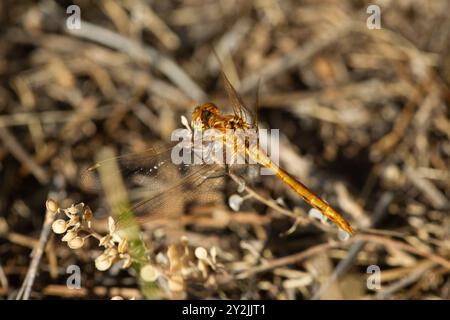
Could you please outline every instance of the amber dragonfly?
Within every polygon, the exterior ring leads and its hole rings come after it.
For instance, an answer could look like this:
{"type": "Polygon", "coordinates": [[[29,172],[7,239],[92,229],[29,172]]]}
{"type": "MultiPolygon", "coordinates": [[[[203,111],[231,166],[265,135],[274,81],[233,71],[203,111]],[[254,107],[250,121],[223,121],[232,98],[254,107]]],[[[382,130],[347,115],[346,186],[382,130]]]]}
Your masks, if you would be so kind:
{"type": "MultiPolygon", "coordinates": [[[[133,153],[100,162],[89,168],[83,178],[84,184],[92,187],[98,184],[98,179],[93,176],[98,169],[112,161],[117,161],[130,189],[142,191],[140,197],[135,195],[131,198],[143,198],[131,208],[144,216],[167,212],[175,203],[177,199],[189,200],[199,195],[206,195],[216,185],[221,172],[228,172],[233,169],[233,165],[223,165],[223,163],[203,163],[199,164],[194,161],[190,163],[174,163],[173,158],[174,143],[162,149],[149,149],[139,153],[133,153]]],[[[191,123],[187,130],[191,137],[211,129],[215,130],[220,133],[215,136],[216,141],[224,142],[232,145],[233,152],[239,152],[256,164],[272,171],[281,181],[287,185],[299,196],[310,205],[318,210],[325,216],[350,235],[355,232],[346,219],[325,201],[292,175],[282,168],[268,156],[258,143],[253,144],[237,139],[227,140],[223,138],[228,130],[237,130],[244,133],[251,132],[258,132],[257,108],[250,110],[244,103],[223,71],[222,76],[225,87],[233,112],[229,114],[223,114],[217,105],[211,102],[205,103],[198,106],[193,110],[191,123]]],[[[181,147],[195,149],[194,144],[188,143],[181,147]]],[[[211,139],[201,145],[203,151],[207,142],[211,145],[211,139]]]]}

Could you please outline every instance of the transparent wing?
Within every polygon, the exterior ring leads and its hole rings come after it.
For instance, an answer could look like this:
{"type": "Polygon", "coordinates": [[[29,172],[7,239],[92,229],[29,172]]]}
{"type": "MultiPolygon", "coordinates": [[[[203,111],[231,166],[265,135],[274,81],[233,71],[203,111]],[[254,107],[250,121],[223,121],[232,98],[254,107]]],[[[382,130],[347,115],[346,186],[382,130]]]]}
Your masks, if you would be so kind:
{"type": "Polygon", "coordinates": [[[255,98],[254,102],[253,109],[251,112],[253,117],[253,123],[254,127],[258,128],[259,118],[259,98],[261,81],[259,78],[256,88],[255,93],[255,98]]]}
{"type": "Polygon", "coordinates": [[[232,105],[234,113],[243,119],[248,123],[252,125],[256,125],[255,120],[255,116],[245,105],[239,95],[236,91],[223,71],[221,71],[225,89],[228,97],[232,105]]]}
{"type": "MultiPolygon", "coordinates": [[[[217,199],[226,176],[225,168],[218,164],[199,164],[179,163],[173,160],[173,148],[176,144],[170,144],[160,149],[151,148],[139,153],[134,153],[112,158],[99,162],[82,173],[81,181],[82,187],[85,191],[102,194],[107,198],[106,189],[113,187],[113,192],[122,186],[117,185],[111,186],[107,180],[112,176],[119,174],[121,183],[126,191],[131,210],[140,222],[155,218],[162,215],[172,216],[176,213],[182,212],[184,207],[195,201],[204,202],[210,202],[217,199]]],[[[181,152],[192,152],[188,147],[181,152]]]]}
{"type": "Polygon", "coordinates": [[[213,52],[220,66],[221,74],[228,97],[231,103],[234,114],[245,120],[248,123],[256,127],[257,122],[255,122],[256,118],[256,114],[255,114],[247,108],[224,72],[224,68],[222,63],[216,51],[213,48],[213,52]]]}

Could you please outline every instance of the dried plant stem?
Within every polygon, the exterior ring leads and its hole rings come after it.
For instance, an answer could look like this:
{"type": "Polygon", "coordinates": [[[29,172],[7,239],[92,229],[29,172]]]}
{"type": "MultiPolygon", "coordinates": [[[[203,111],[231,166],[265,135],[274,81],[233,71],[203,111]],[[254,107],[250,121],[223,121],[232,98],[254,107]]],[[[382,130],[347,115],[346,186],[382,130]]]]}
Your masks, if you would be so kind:
{"type": "MultiPolygon", "coordinates": [[[[290,218],[295,219],[296,223],[294,226],[305,224],[307,221],[310,222],[320,229],[326,231],[331,231],[331,229],[313,219],[307,219],[306,217],[302,217],[288,209],[284,208],[279,205],[272,199],[267,199],[247,185],[245,185],[244,190],[252,197],[271,208],[276,211],[290,218]]],[[[236,183],[241,184],[241,179],[234,174],[230,172],[230,176],[236,183]]]]}
{"type": "Polygon", "coordinates": [[[48,183],[49,179],[48,175],[44,169],[40,166],[37,163],[20,144],[15,137],[11,134],[7,128],[0,127],[0,138],[11,153],[13,155],[29,169],[37,180],[43,185],[45,185],[48,183]]]}
{"type": "Polygon", "coordinates": [[[241,273],[236,276],[237,279],[244,279],[249,277],[255,274],[267,271],[275,268],[299,262],[309,257],[313,256],[336,246],[338,244],[324,243],[325,244],[320,244],[312,247],[304,251],[288,256],[270,261],[263,265],[252,268],[241,273]]]}
{"type": "MultiPolygon", "coordinates": [[[[46,209],[44,221],[39,240],[37,244],[34,248],[32,254],[32,259],[26,275],[21,287],[16,297],[16,300],[28,300],[30,296],[33,284],[37,274],[40,261],[45,250],[49,237],[51,233],[51,226],[54,220],[55,212],[51,212],[50,210],[46,209]]],[[[62,188],[63,181],[60,176],[55,176],[53,183],[53,187],[54,189],[50,191],[48,195],[48,199],[52,199],[56,201],[60,200],[61,196],[57,190],[62,188]]]]}
{"type": "Polygon", "coordinates": [[[403,288],[415,282],[427,271],[436,266],[436,263],[428,260],[423,264],[417,264],[414,271],[408,274],[404,277],[397,281],[391,284],[382,290],[377,293],[376,297],[379,299],[385,299],[403,288]]]}
{"type": "Polygon", "coordinates": [[[75,36],[91,40],[114,49],[127,53],[133,58],[139,61],[143,61],[150,64],[156,68],[170,79],[188,96],[197,101],[204,101],[207,95],[173,60],[163,55],[153,48],[147,45],[142,45],[134,41],[120,35],[112,31],[85,21],[83,21],[83,25],[81,29],[65,30],[75,36]]]}
{"type": "MultiPolygon", "coordinates": [[[[326,290],[340,277],[347,272],[352,265],[356,258],[359,252],[364,249],[367,242],[362,240],[354,243],[350,248],[345,258],[340,261],[331,275],[327,282],[324,283],[315,294],[312,299],[319,299],[326,290]]],[[[385,193],[379,200],[377,205],[375,208],[372,221],[371,222],[371,227],[375,227],[385,215],[387,207],[390,204],[394,197],[392,193],[385,193]]]]}
{"type": "Polygon", "coordinates": [[[366,234],[361,234],[354,237],[358,240],[363,240],[371,242],[380,244],[384,246],[390,247],[424,257],[444,267],[445,268],[450,269],[450,261],[443,257],[433,253],[419,249],[408,244],[395,240],[394,240],[389,237],[376,235],[366,234]]]}
{"type": "MultiPolygon", "coordinates": [[[[41,112],[28,112],[14,113],[6,115],[0,115],[0,127],[9,127],[14,126],[29,125],[37,121],[41,122],[43,124],[63,123],[68,122],[76,116],[77,111],[45,111],[41,112]]],[[[111,112],[111,107],[107,106],[103,107],[99,107],[94,114],[90,115],[91,120],[96,120],[103,119],[109,116],[111,112]]]]}
{"type": "Polygon", "coordinates": [[[8,280],[4,271],[1,262],[1,258],[0,261],[0,282],[3,288],[7,291],[9,286],[8,280]]]}
{"type": "Polygon", "coordinates": [[[267,65],[256,73],[248,76],[242,80],[239,90],[242,93],[247,93],[255,88],[259,80],[262,79],[266,81],[294,67],[302,66],[308,62],[310,58],[314,56],[315,54],[339,40],[351,31],[352,23],[345,23],[333,32],[329,32],[320,37],[319,37],[303,46],[296,49],[281,58],[274,61],[267,65]]]}
{"type": "MultiPolygon", "coordinates": [[[[381,244],[382,245],[404,251],[424,257],[450,270],[450,261],[438,255],[418,249],[408,244],[386,237],[377,235],[365,234],[357,234],[346,242],[346,244],[352,244],[360,241],[364,241],[381,244]]],[[[339,244],[325,243],[310,248],[304,251],[285,257],[268,261],[268,263],[248,270],[236,275],[236,279],[244,279],[256,273],[264,272],[272,269],[290,264],[297,263],[309,257],[332,248],[339,246],[339,244]]]]}

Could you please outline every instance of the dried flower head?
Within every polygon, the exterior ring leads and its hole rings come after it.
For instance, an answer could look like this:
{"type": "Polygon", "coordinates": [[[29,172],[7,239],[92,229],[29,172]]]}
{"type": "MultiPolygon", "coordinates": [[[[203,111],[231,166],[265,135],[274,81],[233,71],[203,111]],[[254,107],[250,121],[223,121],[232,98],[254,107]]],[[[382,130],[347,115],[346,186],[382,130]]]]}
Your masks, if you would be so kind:
{"type": "MultiPolygon", "coordinates": [[[[86,239],[93,238],[98,241],[98,245],[102,250],[101,254],[95,259],[96,270],[103,271],[109,270],[114,263],[121,263],[121,268],[128,268],[134,264],[141,266],[139,274],[144,281],[153,282],[161,277],[167,285],[167,288],[174,297],[181,297],[188,283],[195,281],[200,282],[204,285],[213,286],[216,282],[212,275],[220,266],[217,262],[217,251],[215,247],[208,249],[199,246],[192,251],[187,238],[183,237],[179,243],[169,245],[165,252],[154,253],[153,260],[150,255],[135,261],[129,250],[129,241],[122,235],[122,231],[117,228],[117,223],[112,217],[108,217],[108,233],[102,235],[95,232],[90,226],[94,221],[94,216],[90,208],[81,203],[72,205],[66,209],[57,208],[57,212],[63,213],[66,217],[65,219],[58,219],[52,223],[52,230],[58,234],[63,234],[62,241],[67,243],[68,247],[72,249],[79,249],[84,246],[86,239]]],[[[48,206],[54,210],[57,206],[49,201],[48,206]]]]}
{"type": "MultiPolygon", "coordinates": [[[[70,249],[78,249],[83,247],[86,239],[92,237],[99,241],[99,246],[104,248],[103,253],[95,259],[95,265],[98,270],[103,271],[108,270],[115,261],[122,261],[122,268],[127,268],[131,266],[133,262],[132,256],[128,253],[128,241],[119,235],[113,218],[109,216],[108,223],[109,234],[103,236],[96,233],[91,227],[93,220],[93,214],[90,208],[82,203],[78,204],[72,204],[69,208],[63,209],[56,209],[60,212],[64,213],[67,219],[58,219],[52,223],[52,227],[53,231],[58,234],[63,234],[62,241],[67,243],[70,249]],[[85,233],[81,237],[80,233],[85,233]]],[[[56,207],[51,201],[47,201],[47,205],[53,209],[56,207]]]]}

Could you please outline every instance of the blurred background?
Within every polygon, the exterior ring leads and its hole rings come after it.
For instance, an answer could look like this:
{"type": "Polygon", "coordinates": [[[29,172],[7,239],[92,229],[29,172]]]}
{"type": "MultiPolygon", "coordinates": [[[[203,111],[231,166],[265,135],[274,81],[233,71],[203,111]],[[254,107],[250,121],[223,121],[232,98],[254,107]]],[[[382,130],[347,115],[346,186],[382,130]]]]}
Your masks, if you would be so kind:
{"type": "Polygon", "coordinates": [[[449,210],[450,178],[450,90],[450,2],[446,0],[422,1],[405,0],[393,1],[291,1],[285,0],[227,1],[178,0],[174,1],[118,0],[90,1],[5,1],[0,4],[0,298],[14,298],[27,285],[30,299],[155,298],[314,299],[448,299],[450,295],[450,221],[449,210]],[[188,117],[197,104],[212,101],[225,110],[230,110],[213,47],[223,63],[223,69],[246,103],[253,103],[259,85],[259,120],[262,127],[280,129],[280,164],[323,197],[349,220],[358,231],[353,238],[342,242],[335,227],[308,216],[311,208],[274,177],[261,177],[251,188],[265,199],[273,199],[269,207],[253,194],[234,212],[227,203],[239,187],[231,181],[216,191],[213,205],[197,205],[179,209],[175,220],[162,220],[141,227],[143,240],[155,257],[172,260],[169,274],[173,271],[174,251],[168,247],[170,233],[195,252],[195,257],[203,261],[205,250],[218,262],[208,264],[199,281],[192,283],[168,274],[169,286],[155,284],[151,294],[143,293],[136,270],[112,267],[102,272],[94,262],[101,251],[91,238],[77,251],[70,248],[44,224],[46,199],[54,198],[62,209],[83,201],[92,208],[100,235],[107,230],[108,202],[101,193],[86,192],[79,175],[97,160],[104,149],[113,154],[136,152],[168,142],[173,129],[181,127],[180,116],[188,117]],[[71,290],[66,284],[70,264],[81,267],[81,289],[71,290]],[[78,5],[81,24],[77,24],[77,9],[70,5],[78,5]]]}

